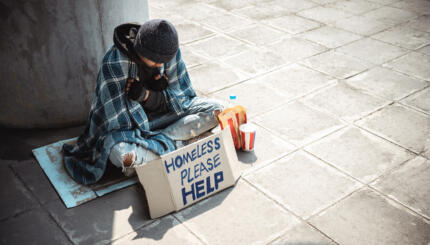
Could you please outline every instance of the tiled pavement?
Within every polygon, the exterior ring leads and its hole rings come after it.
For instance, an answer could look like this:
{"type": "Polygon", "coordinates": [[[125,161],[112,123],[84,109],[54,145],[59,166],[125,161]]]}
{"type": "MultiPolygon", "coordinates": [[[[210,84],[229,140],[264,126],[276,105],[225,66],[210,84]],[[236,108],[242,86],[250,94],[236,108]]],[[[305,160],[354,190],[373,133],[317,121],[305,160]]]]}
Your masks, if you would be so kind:
{"type": "Polygon", "coordinates": [[[201,96],[225,99],[230,93],[237,93],[239,102],[248,109],[250,120],[258,125],[258,133],[255,154],[239,153],[244,175],[236,186],[186,209],[158,220],[150,220],[145,206],[143,189],[134,185],[72,209],[66,209],[29,153],[31,148],[76,135],[82,128],[51,131],[14,133],[7,130],[1,133],[11,140],[2,144],[1,165],[0,244],[11,244],[191,244],[430,244],[430,1],[424,0],[210,0],[151,0],[150,17],[170,19],[178,29],[183,53],[195,88],[201,96]]]}

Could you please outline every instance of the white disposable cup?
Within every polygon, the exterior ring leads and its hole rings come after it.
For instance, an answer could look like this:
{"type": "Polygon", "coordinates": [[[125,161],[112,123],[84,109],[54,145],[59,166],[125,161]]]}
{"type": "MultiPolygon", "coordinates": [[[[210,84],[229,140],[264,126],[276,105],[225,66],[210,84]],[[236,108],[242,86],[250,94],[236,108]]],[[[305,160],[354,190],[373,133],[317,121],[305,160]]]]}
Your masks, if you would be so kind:
{"type": "Polygon", "coordinates": [[[249,123],[245,123],[245,124],[240,125],[239,129],[242,141],[242,145],[241,147],[243,151],[253,151],[254,149],[256,132],[256,128],[255,125],[249,123]]]}

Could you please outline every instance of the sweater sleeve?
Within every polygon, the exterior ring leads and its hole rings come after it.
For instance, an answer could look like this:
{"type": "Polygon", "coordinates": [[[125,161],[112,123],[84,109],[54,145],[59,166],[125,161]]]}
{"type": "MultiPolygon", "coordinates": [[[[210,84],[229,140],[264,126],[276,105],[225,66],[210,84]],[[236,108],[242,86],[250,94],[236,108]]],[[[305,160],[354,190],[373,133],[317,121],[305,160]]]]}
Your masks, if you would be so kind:
{"type": "Polygon", "coordinates": [[[144,109],[149,111],[150,112],[154,112],[158,113],[167,112],[169,111],[167,103],[163,93],[158,91],[154,91],[150,90],[149,93],[148,99],[142,105],[144,109]]]}

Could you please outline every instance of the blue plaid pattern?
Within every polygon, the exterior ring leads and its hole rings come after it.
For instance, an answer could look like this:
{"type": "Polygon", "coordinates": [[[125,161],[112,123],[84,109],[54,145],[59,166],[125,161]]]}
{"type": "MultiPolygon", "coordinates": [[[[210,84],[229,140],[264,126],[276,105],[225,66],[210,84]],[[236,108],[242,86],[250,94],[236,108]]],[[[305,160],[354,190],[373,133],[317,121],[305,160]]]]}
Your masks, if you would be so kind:
{"type": "MultiPolygon", "coordinates": [[[[116,47],[112,46],[105,55],[97,79],[97,83],[87,124],[84,132],[73,145],[63,144],[64,165],[67,171],[74,180],[85,185],[96,183],[104,174],[111,148],[119,142],[135,143],[154,152],[160,156],[176,149],[174,141],[158,131],[150,131],[148,119],[142,107],[138,102],[128,99],[125,92],[125,86],[128,76],[137,78],[137,65],[120,52],[116,47]]],[[[162,75],[165,71],[169,79],[169,86],[163,92],[171,111],[176,113],[180,117],[196,97],[196,93],[192,87],[187,70],[181,56],[179,49],[176,56],[159,70],[162,75]]]]}

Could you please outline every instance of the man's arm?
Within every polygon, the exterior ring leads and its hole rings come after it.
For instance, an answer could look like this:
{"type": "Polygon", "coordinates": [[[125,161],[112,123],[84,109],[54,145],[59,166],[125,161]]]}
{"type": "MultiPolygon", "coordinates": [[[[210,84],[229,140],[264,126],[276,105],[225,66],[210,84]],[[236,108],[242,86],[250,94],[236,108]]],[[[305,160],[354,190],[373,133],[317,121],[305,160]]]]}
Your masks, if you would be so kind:
{"type": "MultiPolygon", "coordinates": [[[[142,103],[143,108],[149,111],[154,112],[166,112],[169,110],[163,93],[160,91],[155,91],[149,90],[144,87],[142,82],[138,81],[137,82],[133,79],[130,79],[126,85],[126,90],[127,94],[130,99],[135,100],[142,103]]],[[[158,80],[162,77],[158,75],[153,79],[158,80]]],[[[167,76],[165,74],[163,78],[167,80],[167,76]]]]}

